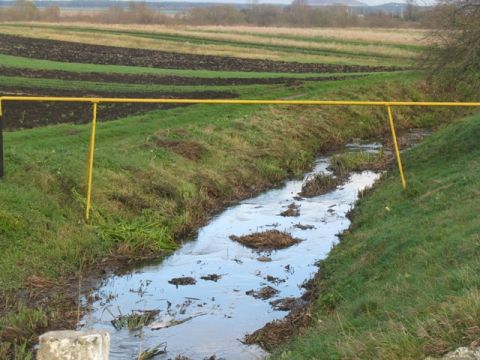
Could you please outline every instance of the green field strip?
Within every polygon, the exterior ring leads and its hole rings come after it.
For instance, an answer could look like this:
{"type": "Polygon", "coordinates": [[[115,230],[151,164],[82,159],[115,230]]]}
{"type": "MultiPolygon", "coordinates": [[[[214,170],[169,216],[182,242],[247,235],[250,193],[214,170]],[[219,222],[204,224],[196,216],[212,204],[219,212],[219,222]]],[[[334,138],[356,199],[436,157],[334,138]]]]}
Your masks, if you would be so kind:
{"type": "MultiPolygon", "coordinates": [[[[167,69],[130,66],[114,65],[88,64],[64,62],[36,59],[0,54],[0,65],[6,67],[32,69],[35,70],[59,70],[73,72],[115,73],[124,74],[148,74],[155,75],[191,77],[202,78],[294,78],[323,77],[338,76],[351,76],[354,74],[336,73],[277,73],[255,72],[242,72],[222,71],[200,70],[167,69]]],[[[355,75],[362,75],[370,73],[355,73],[355,75]]]]}
{"type": "MultiPolygon", "coordinates": [[[[26,88],[54,89],[59,90],[76,90],[102,92],[131,93],[131,92],[146,93],[164,92],[180,94],[184,92],[217,91],[233,92],[235,93],[244,92],[253,87],[258,87],[267,88],[271,85],[235,85],[221,86],[217,85],[213,86],[205,85],[192,86],[180,85],[158,85],[150,84],[146,85],[103,82],[84,81],[78,80],[64,80],[44,78],[32,78],[17,76],[0,76],[0,86],[26,88]]],[[[279,86],[284,84],[275,84],[279,86]]]]}

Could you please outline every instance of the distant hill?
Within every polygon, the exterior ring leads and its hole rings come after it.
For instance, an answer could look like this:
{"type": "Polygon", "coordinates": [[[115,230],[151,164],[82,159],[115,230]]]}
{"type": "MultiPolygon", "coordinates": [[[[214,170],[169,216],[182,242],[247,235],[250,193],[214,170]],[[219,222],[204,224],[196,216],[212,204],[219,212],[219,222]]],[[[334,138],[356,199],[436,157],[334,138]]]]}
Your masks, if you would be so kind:
{"type": "Polygon", "coordinates": [[[323,6],[342,5],[354,7],[361,6],[369,7],[368,6],[367,4],[357,0],[308,0],[308,4],[311,6],[323,6]]]}

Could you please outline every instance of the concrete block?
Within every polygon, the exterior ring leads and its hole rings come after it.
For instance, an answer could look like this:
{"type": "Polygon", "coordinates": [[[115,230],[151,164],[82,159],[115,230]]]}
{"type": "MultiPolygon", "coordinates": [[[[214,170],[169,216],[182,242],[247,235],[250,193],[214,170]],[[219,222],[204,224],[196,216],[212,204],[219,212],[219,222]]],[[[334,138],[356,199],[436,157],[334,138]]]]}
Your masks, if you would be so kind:
{"type": "Polygon", "coordinates": [[[91,330],[93,331],[51,331],[40,336],[39,343],[39,350],[36,356],[38,360],[109,360],[110,335],[105,331],[91,330]]]}

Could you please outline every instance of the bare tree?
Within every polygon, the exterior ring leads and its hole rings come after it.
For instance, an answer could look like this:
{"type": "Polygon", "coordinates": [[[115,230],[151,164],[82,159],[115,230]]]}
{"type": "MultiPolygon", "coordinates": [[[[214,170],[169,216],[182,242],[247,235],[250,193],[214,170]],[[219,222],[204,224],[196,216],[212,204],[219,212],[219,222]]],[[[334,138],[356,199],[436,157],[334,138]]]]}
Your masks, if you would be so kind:
{"type": "Polygon", "coordinates": [[[432,32],[431,37],[432,46],[428,50],[424,61],[430,70],[433,77],[439,77],[455,83],[459,90],[467,89],[474,90],[480,89],[480,0],[443,0],[440,4],[436,6],[433,17],[435,23],[438,29],[432,32]]]}

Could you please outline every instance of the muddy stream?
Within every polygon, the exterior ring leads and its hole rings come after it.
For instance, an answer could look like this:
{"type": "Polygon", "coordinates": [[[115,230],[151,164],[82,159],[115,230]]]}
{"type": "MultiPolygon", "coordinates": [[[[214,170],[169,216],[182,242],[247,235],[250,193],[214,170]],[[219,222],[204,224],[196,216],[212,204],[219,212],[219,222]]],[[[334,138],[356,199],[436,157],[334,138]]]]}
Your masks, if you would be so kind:
{"type": "MultiPolygon", "coordinates": [[[[136,269],[125,275],[108,277],[93,294],[94,300],[90,311],[81,321],[80,328],[106,329],[111,335],[111,359],[135,359],[140,351],[165,343],[166,353],[158,355],[154,359],[174,359],[179,355],[194,359],[205,359],[215,354],[217,359],[261,359],[268,354],[256,346],[246,346],[241,341],[245,335],[260,328],[270,321],[285,317],[287,312],[274,309],[269,302],[288,297],[299,297],[306,291],[300,286],[318,271],[315,262],[326,257],[332,246],[338,242],[338,234],[347,229],[350,223],[346,215],[354,203],[360,190],[370,186],[379,178],[380,174],[369,171],[359,173],[352,173],[346,182],[331,192],[311,198],[298,198],[303,179],[287,181],[283,187],[269,191],[227,209],[200,229],[195,240],[184,243],[180,249],[164,259],[136,269]],[[281,250],[257,252],[229,239],[231,235],[240,236],[274,229],[287,232],[302,242],[281,250]],[[137,330],[130,330],[112,322],[116,317],[133,313],[142,314],[147,310],[155,310],[146,325],[137,330]],[[250,290],[256,291],[268,286],[278,291],[267,299],[252,297],[250,290]],[[299,216],[287,217],[278,215],[294,202],[299,208],[299,216]],[[182,277],[188,278],[175,281],[170,280],[182,277]]],[[[321,157],[316,160],[312,172],[306,174],[305,178],[315,173],[328,173],[329,157],[321,157]]],[[[348,150],[377,151],[382,147],[378,144],[360,145],[349,145],[348,150]]]]}

